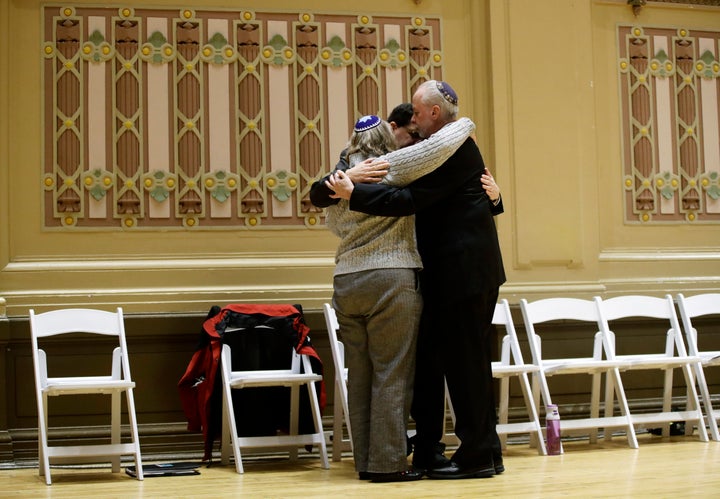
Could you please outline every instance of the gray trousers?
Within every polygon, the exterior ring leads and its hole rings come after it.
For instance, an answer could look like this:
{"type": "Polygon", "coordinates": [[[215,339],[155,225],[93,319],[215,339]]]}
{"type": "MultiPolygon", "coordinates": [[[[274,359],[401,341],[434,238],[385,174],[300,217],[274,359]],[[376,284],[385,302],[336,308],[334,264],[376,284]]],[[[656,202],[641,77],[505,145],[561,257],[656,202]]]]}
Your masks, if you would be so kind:
{"type": "Polygon", "coordinates": [[[339,323],[341,340],[344,344],[349,377],[348,382],[349,413],[352,432],[355,466],[357,471],[385,473],[407,470],[407,426],[413,386],[418,327],[422,304],[416,269],[377,269],[335,276],[333,302],[339,323]]]}

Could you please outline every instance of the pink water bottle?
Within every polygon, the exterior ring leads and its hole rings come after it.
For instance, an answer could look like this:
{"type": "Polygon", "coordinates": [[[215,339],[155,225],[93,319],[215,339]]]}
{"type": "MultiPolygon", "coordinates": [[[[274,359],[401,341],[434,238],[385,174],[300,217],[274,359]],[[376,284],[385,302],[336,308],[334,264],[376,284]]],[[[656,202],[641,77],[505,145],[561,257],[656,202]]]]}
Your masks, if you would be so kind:
{"type": "Polygon", "coordinates": [[[563,453],[560,431],[560,417],[557,405],[552,404],[547,406],[546,411],[546,446],[548,455],[559,455],[563,453]]]}

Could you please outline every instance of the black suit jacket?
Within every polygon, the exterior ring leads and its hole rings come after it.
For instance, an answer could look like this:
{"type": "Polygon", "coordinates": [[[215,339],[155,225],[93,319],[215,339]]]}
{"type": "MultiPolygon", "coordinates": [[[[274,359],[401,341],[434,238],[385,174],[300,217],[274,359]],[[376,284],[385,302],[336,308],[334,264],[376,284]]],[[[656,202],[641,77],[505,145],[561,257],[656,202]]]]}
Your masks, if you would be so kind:
{"type": "Polygon", "coordinates": [[[375,215],[388,216],[416,215],[417,243],[424,267],[422,275],[424,297],[449,299],[463,297],[498,288],[506,280],[493,213],[492,204],[484,191],[480,178],[484,171],[484,163],[478,147],[472,139],[468,139],[441,167],[403,188],[391,187],[384,184],[356,184],[350,200],[350,209],[375,215]]]}

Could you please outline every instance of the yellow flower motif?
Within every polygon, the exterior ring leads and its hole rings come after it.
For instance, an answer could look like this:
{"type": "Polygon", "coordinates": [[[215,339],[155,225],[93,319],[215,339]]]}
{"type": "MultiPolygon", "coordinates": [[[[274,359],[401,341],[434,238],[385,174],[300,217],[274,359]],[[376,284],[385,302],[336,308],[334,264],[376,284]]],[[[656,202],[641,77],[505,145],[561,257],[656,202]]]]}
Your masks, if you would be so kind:
{"type": "Polygon", "coordinates": [[[148,178],[149,179],[145,179],[144,184],[146,188],[150,188],[153,184],[152,180],[148,178]]]}
{"type": "Polygon", "coordinates": [[[124,65],[125,69],[129,69],[128,70],[132,68],[132,64],[129,62],[125,62],[124,65]]]}
{"type": "Polygon", "coordinates": [[[132,121],[128,121],[130,120],[126,121],[125,122],[124,124],[125,128],[130,129],[134,126],[133,125],[132,121]]]}
{"type": "Polygon", "coordinates": [[[249,183],[249,187],[253,188],[257,188],[258,186],[258,182],[255,180],[251,180],[249,183]]]}
{"type": "Polygon", "coordinates": [[[88,186],[92,185],[93,181],[94,180],[90,177],[86,177],[84,181],[85,185],[88,186]]]}
{"type": "Polygon", "coordinates": [[[274,179],[268,179],[267,184],[270,187],[274,187],[276,183],[274,179]]]}
{"type": "Polygon", "coordinates": [[[632,180],[630,179],[626,179],[625,182],[626,187],[628,187],[628,188],[632,186],[632,180]]]}
{"type": "Polygon", "coordinates": [[[71,61],[67,61],[65,64],[65,67],[68,69],[70,69],[74,67],[73,63],[71,61]]]}
{"type": "Polygon", "coordinates": [[[185,19],[190,19],[192,16],[192,12],[189,10],[185,10],[183,13],[183,17],[187,18],[185,19]]]}
{"type": "Polygon", "coordinates": [[[229,58],[233,56],[233,50],[229,48],[225,50],[225,56],[229,58]]]}
{"type": "Polygon", "coordinates": [[[166,47],[164,51],[166,56],[170,56],[174,53],[173,52],[172,48],[168,47],[166,47]]]}
{"type": "Polygon", "coordinates": [[[122,15],[123,17],[127,17],[131,15],[131,13],[130,9],[126,8],[122,10],[122,15]]]}
{"type": "Polygon", "coordinates": [[[418,17],[416,17],[415,19],[414,17],[413,23],[417,26],[421,26],[423,23],[422,19],[418,17]]]}
{"type": "Polygon", "coordinates": [[[285,52],[285,57],[289,59],[290,58],[292,58],[293,54],[292,50],[291,49],[287,49],[285,52]]]}
{"type": "Polygon", "coordinates": [[[694,221],[696,217],[697,216],[693,213],[689,213],[687,217],[689,221],[694,221]]]}
{"type": "Polygon", "coordinates": [[[68,216],[68,217],[65,218],[65,224],[68,225],[74,225],[74,218],[68,216]]]}
{"type": "Polygon", "coordinates": [[[691,179],[689,182],[689,184],[691,187],[695,187],[697,184],[695,179],[691,179]]]}
{"type": "Polygon", "coordinates": [[[73,12],[72,11],[70,8],[67,8],[63,10],[63,15],[68,16],[72,15],[73,12]]]}
{"type": "Polygon", "coordinates": [[[186,221],[186,223],[187,225],[192,227],[193,226],[196,224],[196,219],[194,218],[188,218],[186,221]]]}
{"type": "Polygon", "coordinates": [[[305,72],[309,74],[313,73],[314,69],[312,66],[308,65],[306,65],[305,68],[305,72]]]}
{"type": "Polygon", "coordinates": [[[211,49],[206,47],[206,48],[203,49],[203,55],[207,57],[209,57],[212,53],[211,49]]]}
{"type": "Polygon", "coordinates": [[[642,183],[644,187],[649,187],[650,185],[650,181],[646,179],[642,181],[644,182],[642,183]]]}
{"type": "Polygon", "coordinates": [[[317,218],[315,217],[309,217],[308,220],[308,224],[313,226],[317,224],[317,218]]]}
{"type": "Polygon", "coordinates": [[[243,18],[247,21],[252,19],[252,15],[251,13],[246,11],[243,15],[243,18]]]}
{"type": "Polygon", "coordinates": [[[255,70],[255,66],[250,64],[246,66],[246,71],[250,73],[254,72],[255,70]]]}
{"type": "Polygon", "coordinates": [[[254,226],[256,226],[258,222],[257,218],[253,217],[251,218],[249,218],[248,221],[249,225],[254,226]]]}
{"type": "Polygon", "coordinates": [[[174,179],[170,178],[168,178],[166,182],[166,184],[169,188],[173,188],[175,186],[175,182],[174,179]]]}
{"type": "Polygon", "coordinates": [[[67,186],[71,186],[75,183],[74,182],[71,178],[66,178],[64,182],[65,185],[67,186]]]}
{"type": "Polygon", "coordinates": [[[270,58],[272,55],[272,51],[269,49],[265,49],[263,52],[263,56],[266,58],[270,58]]]}
{"type": "Polygon", "coordinates": [[[73,126],[74,125],[74,121],[69,119],[64,122],[64,123],[67,128],[69,128],[73,126]]]}
{"type": "Polygon", "coordinates": [[[291,187],[295,187],[297,184],[296,180],[292,178],[288,180],[288,185],[291,187]]]}
{"type": "Polygon", "coordinates": [[[187,186],[190,188],[195,188],[196,186],[196,184],[194,180],[190,180],[187,182],[187,186]]]}
{"type": "Polygon", "coordinates": [[[45,178],[44,182],[47,187],[50,187],[55,184],[54,183],[53,179],[49,177],[45,178]]]}
{"type": "Polygon", "coordinates": [[[656,183],[658,187],[662,187],[664,184],[664,180],[660,178],[658,178],[656,182],[656,183]]]}
{"type": "Polygon", "coordinates": [[[193,129],[194,127],[194,123],[191,121],[187,121],[185,125],[185,127],[189,129],[193,129]]]}
{"type": "Polygon", "coordinates": [[[52,46],[48,45],[45,48],[45,53],[48,55],[52,54],[54,50],[52,46]]]}
{"type": "Polygon", "coordinates": [[[360,20],[362,24],[367,24],[369,21],[369,17],[365,16],[362,16],[360,20]]]}
{"type": "Polygon", "coordinates": [[[252,122],[248,122],[248,129],[253,130],[255,130],[257,126],[256,123],[251,121],[252,122]]]}
{"type": "Polygon", "coordinates": [[[310,15],[308,14],[303,14],[302,18],[303,22],[309,22],[311,19],[310,15]]]}
{"type": "Polygon", "coordinates": [[[134,186],[134,182],[132,180],[128,180],[125,182],[125,186],[128,188],[132,188],[134,186]]]}
{"type": "Polygon", "coordinates": [[[647,213],[644,213],[642,216],[642,221],[645,222],[649,221],[650,217],[647,213]]]}
{"type": "Polygon", "coordinates": [[[323,50],[321,53],[321,58],[325,60],[329,59],[331,55],[331,52],[328,50],[323,50]]]}
{"type": "Polygon", "coordinates": [[[146,47],[143,47],[142,50],[142,54],[146,56],[150,54],[151,52],[150,48],[146,47]]]}
{"type": "Polygon", "coordinates": [[[83,53],[88,54],[91,52],[91,47],[87,45],[83,47],[83,53]]]}
{"type": "Polygon", "coordinates": [[[235,187],[237,183],[236,180],[231,178],[231,179],[227,180],[229,181],[227,182],[229,187],[235,187]]]}
{"type": "Polygon", "coordinates": [[[210,178],[207,178],[205,182],[206,187],[211,188],[214,184],[214,180],[210,178]]]}

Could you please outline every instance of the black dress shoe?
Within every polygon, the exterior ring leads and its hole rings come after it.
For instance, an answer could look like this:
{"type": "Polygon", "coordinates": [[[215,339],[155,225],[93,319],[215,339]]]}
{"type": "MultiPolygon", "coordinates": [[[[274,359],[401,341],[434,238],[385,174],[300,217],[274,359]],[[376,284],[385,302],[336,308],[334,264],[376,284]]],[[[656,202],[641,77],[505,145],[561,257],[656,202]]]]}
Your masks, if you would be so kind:
{"type": "Polygon", "coordinates": [[[371,472],[369,473],[371,482],[377,483],[400,482],[415,481],[423,478],[423,473],[415,470],[407,470],[403,471],[386,473],[379,473],[371,472]]]}
{"type": "Polygon", "coordinates": [[[357,473],[360,480],[371,480],[372,476],[373,475],[369,472],[365,471],[361,471],[357,473]]]}
{"type": "Polygon", "coordinates": [[[494,466],[490,465],[469,467],[462,467],[451,461],[450,465],[440,468],[428,470],[427,475],[429,478],[436,479],[453,479],[476,478],[488,478],[493,476],[496,474],[494,466]]]}
{"type": "Polygon", "coordinates": [[[503,472],[505,471],[505,467],[502,462],[502,456],[498,457],[493,457],[493,466],[495,469],[495,474],[498,475],[503,472]]]}
{"type": "Polygon", "coordinates": [[[449,466],[452,461],[441,453],[436,452],[424,454],[420,453],[416,450],[412,461],[413,467],[417,470],[424,472],[438,468],[443,468],[449,466]]]}

